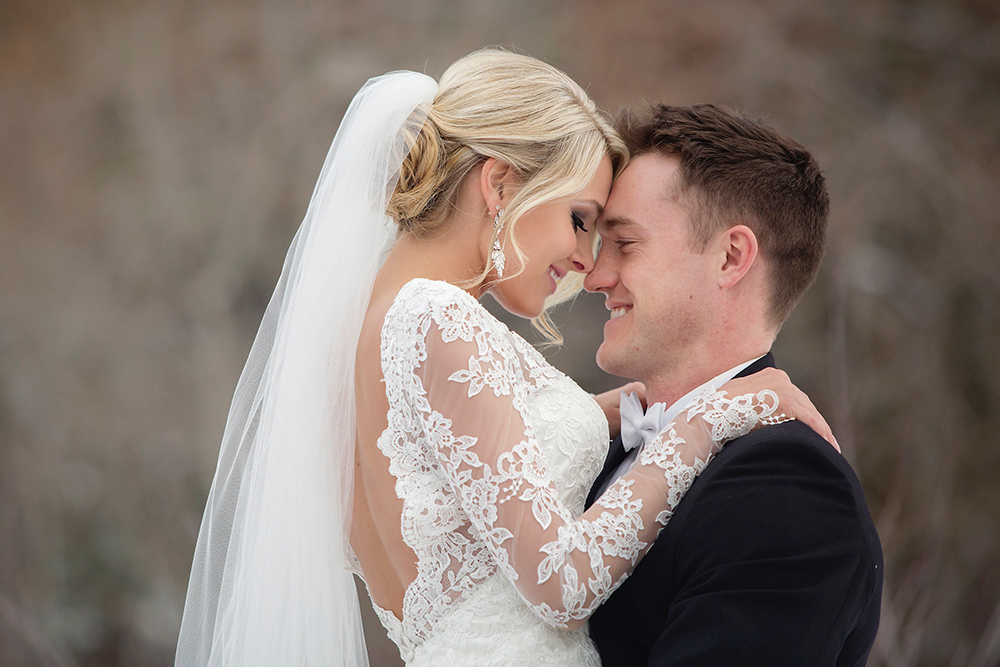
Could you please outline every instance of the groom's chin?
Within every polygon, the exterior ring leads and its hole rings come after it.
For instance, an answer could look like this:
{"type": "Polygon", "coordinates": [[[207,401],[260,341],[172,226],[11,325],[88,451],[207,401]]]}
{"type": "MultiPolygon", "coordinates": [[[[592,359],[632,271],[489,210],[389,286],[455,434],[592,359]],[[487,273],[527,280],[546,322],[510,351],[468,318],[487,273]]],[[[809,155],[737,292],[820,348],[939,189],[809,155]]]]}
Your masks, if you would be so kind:
{"type": "Polygon", "coordinates": [[[601,370],[612,375],[616,375],[625,377],[623,369],[614,346],[605,341],[601,345],[598,350],[596,356],[596,363],[601,370]]]}

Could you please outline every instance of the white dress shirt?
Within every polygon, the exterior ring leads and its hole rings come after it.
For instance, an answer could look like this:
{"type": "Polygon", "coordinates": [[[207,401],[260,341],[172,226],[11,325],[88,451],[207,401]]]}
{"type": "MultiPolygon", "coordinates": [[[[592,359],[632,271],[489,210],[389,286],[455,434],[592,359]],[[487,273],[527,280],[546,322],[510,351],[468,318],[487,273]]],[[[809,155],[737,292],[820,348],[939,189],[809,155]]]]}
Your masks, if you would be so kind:
{"type": "MultiPolygon", "coordinates": [[[[697,396],[708,391],[717,389],[732,379],[746,368],[767,355],[762,356],[743,363],[715,377],[689,392],[673,403],[669,408],[665,410],[659,423],[665,425],[674,420],[681,410],[686,406],[697,396]]],[[[597,498],[603,494],[610,486],[631,469],[645,444],[641,444],[629,452],[613,473],[605,479],[598,490],[597,498]]]]}

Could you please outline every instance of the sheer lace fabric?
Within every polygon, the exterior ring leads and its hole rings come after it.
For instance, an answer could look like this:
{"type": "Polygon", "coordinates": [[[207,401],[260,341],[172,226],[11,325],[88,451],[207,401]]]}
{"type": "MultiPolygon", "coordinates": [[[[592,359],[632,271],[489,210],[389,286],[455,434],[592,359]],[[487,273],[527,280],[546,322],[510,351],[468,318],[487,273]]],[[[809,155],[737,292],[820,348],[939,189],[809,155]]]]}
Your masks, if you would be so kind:
{"type": "Polygon", "coordinates": [[[598,664],[592,645],[580,626],[626,577],[654,540],[687,489],[724,440],[746,432],[777,407],[772,393],[728,401],[718,393],[703,399],[688,414],[701,417],[666,429],[645,449],[636,466],[583,514],[584,499],[602,464],[607,448],[607,422],[593,399],[546,362],[536,350],[494,318],[472,297],[450,284],[417,279],[402,288],[386,315],[382,329],[381,362],[389,408],[386,428],[378,440],[403,505],[400,536],[416,557],[417,575],[405,592],[401,619],[380,608],[379,615],[408,664],[443,664],[453,659],[473,664],[598,664]],[[519,662],[518,651],[531,658],[519,662]]]}

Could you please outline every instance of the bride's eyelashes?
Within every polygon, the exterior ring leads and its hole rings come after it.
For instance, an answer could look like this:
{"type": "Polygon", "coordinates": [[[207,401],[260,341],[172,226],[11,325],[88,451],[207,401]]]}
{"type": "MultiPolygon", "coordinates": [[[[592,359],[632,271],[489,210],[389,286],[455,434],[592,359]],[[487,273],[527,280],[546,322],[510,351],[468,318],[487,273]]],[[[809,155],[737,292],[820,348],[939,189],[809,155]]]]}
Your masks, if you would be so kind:
{"type": "Polygon", "coordinates": [[[580,214],[575,212],[571,212],[571,217],[573,222],[574,230],[584,231],[584,233],[588,233],[590,231],[585,226],[583,218],[580,214]]]}

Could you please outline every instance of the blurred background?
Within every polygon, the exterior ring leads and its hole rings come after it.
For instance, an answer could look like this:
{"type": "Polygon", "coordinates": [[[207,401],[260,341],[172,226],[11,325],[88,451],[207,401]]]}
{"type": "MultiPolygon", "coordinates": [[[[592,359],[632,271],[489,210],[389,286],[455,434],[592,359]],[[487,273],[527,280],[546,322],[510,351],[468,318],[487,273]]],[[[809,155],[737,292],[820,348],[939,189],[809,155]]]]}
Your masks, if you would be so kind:
{"type": "MultiPolygon", "coordinates": [[[[810,148],[826,171],[833,200],[830,241],[822,272],[783,330],[775,349],[778,361],[826,414],[863,482],[885,549],[886,577],[881,629],[869,665],[978,667],[1000,664],[1000,77],[1000,4],[993,0],[781,0],[674,2],[643,0],[217,0],[0,0],[0,666],[170,665],[197,532],[235,382],[336,128],[353,93],[371,76],[402,67],[439,76],[454,59],[485,45],[508,45],[565,69],[610,113],[644,100],[674,103],[721,102],[763,118],[810,148]]],[[[568,344],[545,354],[592,392],[615,385],[592,362],[606,315],[601,298],[585,295],[557,314],[568,344]]],[[[399,664],[376,620],[368,632],[375,666],[399,664]]]]}

